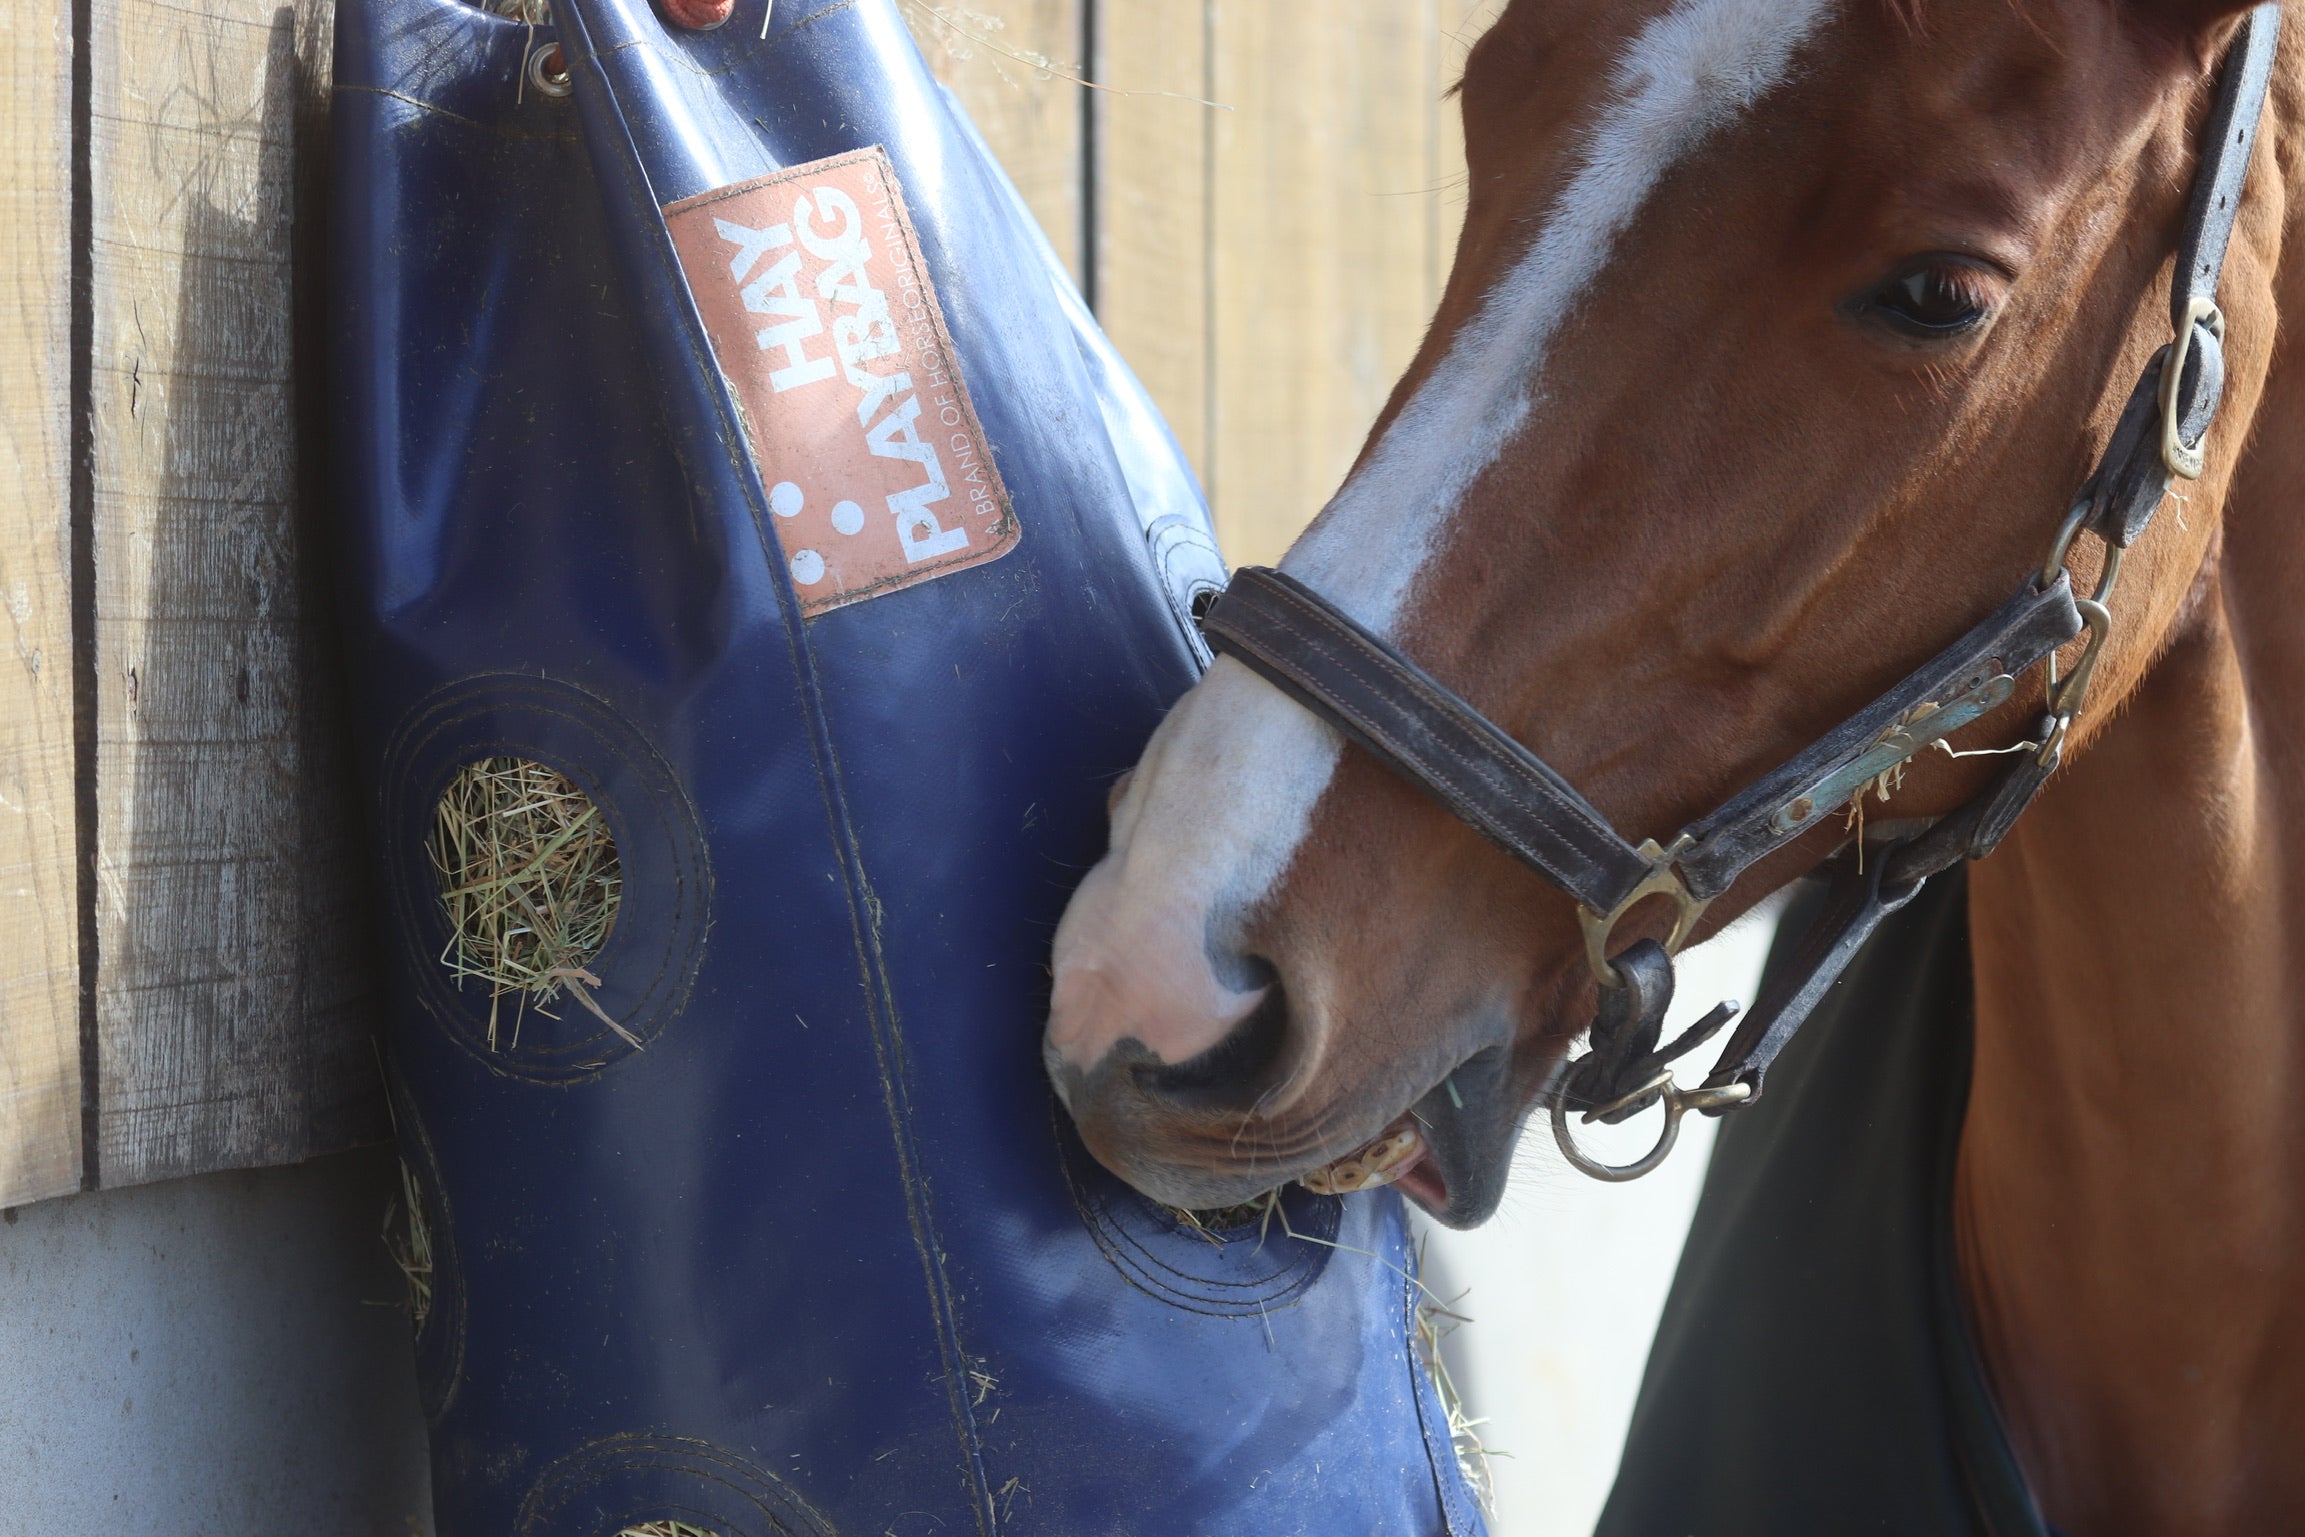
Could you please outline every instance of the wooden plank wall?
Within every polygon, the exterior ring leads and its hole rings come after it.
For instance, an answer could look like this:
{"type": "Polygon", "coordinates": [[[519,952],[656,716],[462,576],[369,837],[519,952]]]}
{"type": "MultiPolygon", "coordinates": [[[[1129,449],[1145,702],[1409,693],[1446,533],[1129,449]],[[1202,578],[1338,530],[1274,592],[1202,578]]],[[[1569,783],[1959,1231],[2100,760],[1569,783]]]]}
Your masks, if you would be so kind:
{"type": "MultiPolygon", "coordinates": [[[[78,87],[70,0],[20,0],[3,28],[7,306],[0,313],[0,439],[9,473],[0,520],[0,1207],[76,1188],[298,1159],[382,1133],[368,1037],[375,991],[329,641],[311,325],[330,15],[328,0],[82,0],[78,87]]],[[[1453,110],[1440,99],[1488,0],[900,0],[932,64],[962,98],[1194,458],[1235,561],[1273,558],[1332,491],[1418,338],[1444,275],[1462,200],[1453,110]]]]}
{"type": "Polygon", "coordinates": [[[905,16],[931,67],[962,101],[1077,280],[1081,276],[1086,193],[1082,66],[1089,38],[1090,0],[899,0],[905,16]]]}
{"type": "Polygon", "coordinates": [[[70,90],[71,12],[64,0],[17,0],[0,30],[0,433],[0,1206],[75,1189],[81,1181],[79,922],[75,793],[70,400],[72,377],[70,90]]]}
{"type": "Polygon", "coordinates": [[[1103,0],[1099,78],[1116,89],[1093,96],[1101,155],[1099,318],[1145,379],[1201,471],[1229,558],[1240,564],[1274,560],[1335,489],[1421,337],[1446,275],[1463,209],[1462,155],[1453,104],[1442,99],[1496,0],[1202,0],[1198,6],[1103,0]],[[1178,14],[1198,9],[1198,38],[1178,14]]]}
{"type": "Polygon", "coordinates": [[[1204,479],[1229,556],[1238,563],[1273,560],[1333,492],[1422,334],[1445,279],[1463,209],[1462,153],[1455,108],[1443,95],[1502,0],[1013,0],[974,0],[974,7],[906,0],[908,17],[1085,286],[1102,323],[1151,390],[1204,479]]]}
{"type": "Polygon", "coordinates": [[[325,650],[326,569],[300,474],[318,448],[297,343],[300,296],[293,257],[326,204],[310,172],[322,138],[329,12],[311,1],[207,0],[190,8],[141,0],[91,0],[90,39],[91,517],[95,571],[96,829],[93,1179],[109,1187],[209,1169],[293,1161],[376,1133],[368,999],[356,845],[325,650]]]}

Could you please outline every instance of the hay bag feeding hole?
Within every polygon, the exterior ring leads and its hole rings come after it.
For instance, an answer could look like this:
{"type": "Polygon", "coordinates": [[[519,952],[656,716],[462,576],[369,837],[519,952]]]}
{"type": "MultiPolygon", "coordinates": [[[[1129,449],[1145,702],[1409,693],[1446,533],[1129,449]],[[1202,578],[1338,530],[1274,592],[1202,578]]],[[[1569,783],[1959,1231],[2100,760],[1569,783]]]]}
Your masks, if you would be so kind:
{"type": "Polygon", "coordinates": [[[658,1520],[624,1528],[616,1537],[719,1537],[716,1533],[680,1520],[658,1520]]]}
{"type": "Polygon", "coordinates": [[[597,806],[568,776],[542,763],[515,757],[493,757],[466,764],[438,800],[430,851],[451,936],[439,959],[461,987],[470,979],[490,988],[488,1047],[515,1047],[528,1010],[559,1019],[549,1006],[567,993],[637,1050],[643,1043],[594,1001],[600,979],[587,969],[613,932],[622,896],[621,870],[613,834],[597,806]],[[517,997],[507,1018],[506,996],[517,997]]]}

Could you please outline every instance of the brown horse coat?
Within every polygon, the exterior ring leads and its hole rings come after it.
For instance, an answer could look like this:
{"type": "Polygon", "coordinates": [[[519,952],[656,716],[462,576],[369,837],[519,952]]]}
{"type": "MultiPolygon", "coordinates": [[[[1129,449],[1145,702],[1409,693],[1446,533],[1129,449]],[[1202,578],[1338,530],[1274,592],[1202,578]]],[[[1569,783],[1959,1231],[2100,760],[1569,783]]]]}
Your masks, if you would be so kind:
{"type": "MultiPolygon", "coordinates": [[[[2197,0],[1518,0],[1473,53],[1462,88],[1472,192],[1459,258],[1433,327],[1344,488],[1283,565],[1407,651],[1552,763],[1628,834],[1662,836],[1779,762],[1968,626],[2032,568],[2146,357],[2166,336],[2167,267],[2212,67],[2236,6],[2197,0]]],[[[2049,1516],[2077,1536],[2283,1530],[2305,1500],[2305,1121],[2291,1108],[2305,1017],[2305,929],[2288,873],[2305,869],[2305,691],[2304,369],[2276,347],[2283,310],[2305,313],[2305,267],[2289,216],[2305,133],[2305,45],[2292,25],[2224,284],[2230,379],[2208,466],[2129,557],[2113,636],[2063,772],[2002,851],[1972,874],[1976,1057],[1952,1203],[1963,1296],[2020,1459],[2049,1516]]],[[[1570,905],[1240,666],[1223,660],[1166,722],[1116,804],[1113,844],[1059,930],[1048,1059],[1091,1148],[1151,1194],[1190,1204],[1243,1198],[1431,1114],[1443,1118],[1402,1187],[1449,1221],[1483,1216],[1515,1125],[1593,1009],[1570,905]]],[[[1982,762],[1923,761],[1874,816],[1939,815],[1976,789],[1982,762]]],[[[1830,828],[1756,870],[1714,909],[1721,922],[1828,853],[1830,828]]],[[[2014,743],[2041,709],[2038,679],[1955,745],[2014,743]]]]}

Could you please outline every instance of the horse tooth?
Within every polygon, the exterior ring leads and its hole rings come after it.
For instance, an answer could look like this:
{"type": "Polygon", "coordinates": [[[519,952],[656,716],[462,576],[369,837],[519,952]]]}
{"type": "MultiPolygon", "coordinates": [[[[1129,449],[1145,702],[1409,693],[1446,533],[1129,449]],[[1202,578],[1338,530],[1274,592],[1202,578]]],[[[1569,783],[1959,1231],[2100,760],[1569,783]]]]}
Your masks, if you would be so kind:
{"type": "Polygon", "coordinates": [[[1355,1152],[1299,1177],[1299,1184],[1315,1194],[1340,1195],[1390,1184],[1408,1172],[1424,1149],[1423,1139],[1414,1125],[1397,1122],[1355,1152]]]}

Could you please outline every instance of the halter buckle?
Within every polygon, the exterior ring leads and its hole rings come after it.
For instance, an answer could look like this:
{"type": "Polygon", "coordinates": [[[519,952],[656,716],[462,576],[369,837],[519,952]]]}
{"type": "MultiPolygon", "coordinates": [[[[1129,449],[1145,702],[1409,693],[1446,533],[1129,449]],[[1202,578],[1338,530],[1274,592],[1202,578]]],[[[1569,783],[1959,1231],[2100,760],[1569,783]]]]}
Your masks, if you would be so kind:
{"type": "MultiPolygon", "coordinates": [[[[2075,599],[2074,605],[2084,622],[2086,638],[2082,652],[2070,673],[2060,678],[2056,653],[2052,652],[2047,659],[2047,705],[2054,726],[2036,750],[2043,763],[2053,763],[2052,753],[2061,754],[2065,732],[2085,701],[2100,656],[2111,634],[2114,621],[2109,604],[2120,574],[2125,552],[2121,546],[2105,541],[2103,562],[2091,597],[2075,599]]],[[[2070,522],[2052,549],[2051,560],[2061,568],[2069,549],[2075,527],[2070,522]]]]}
{"type": "Polygon", "coordinates": [[[1653,1099],[1662,1101],[1666,1119],[1656,1142],[1644,1156],[1624,1165],[1612,1165],[1592,1158],[1579,1148],[1568,1125],[1568,1106],[1556,1096],[1549,1112],[1555,1139],[1566,1159],[1580,1172],[1603,1182],[1622,1183],[1638,1178],[1660,1166],[1674,1149],[1683,1115],[1690,1110],[1708,1111],[1727,1108],[1751,1097],[1751,1084],[1740,1081],[1716,1087],[1684,1090],[1677,1085],[1670,1069],[1663,1069],[1647,1083],[1616,1100],[1587,1109],[1580,1118],[1588,1124],[1631,1106],[1645,1107],[1653,1099]]]}
{"type": "Polygon", "coordinates": [[[2205,322],[2212,334],[2221,342],[2225,335],[2225,318],[2214,298],[2196,296],[2189,301],[2184,317],[2171,346],[2159,386],[2162,413],[2161,456],[2172,475],[2195,481],[2204,474],[2206,431],[2201,445],[2185,445],[2180,429],[2179,396],[2184,368],[2190,357],[2197,326],[2205,322]]]}
{"type": "Polygon", "coordinates": [[[1615,929],[1632,908],[1651,896],[1665,896],[1672,902],[1674,913],[1673,927],[1663,945],[1668,954],[1677,954],[1688,941],[1712,898],[1695,898],[1674,863],[1694,842],[1693,836],[1685,831],[1668,847],[1660,847],[1654,839],[1645,840],[1636,851],[1650,864],[1650,872],[1604,915],[1581,903],[1577,911],[1584,935],[1587,958],[1597,980],[1605,987],[1623,987],[1625,983],[1606,953],[1615,929]]]}

